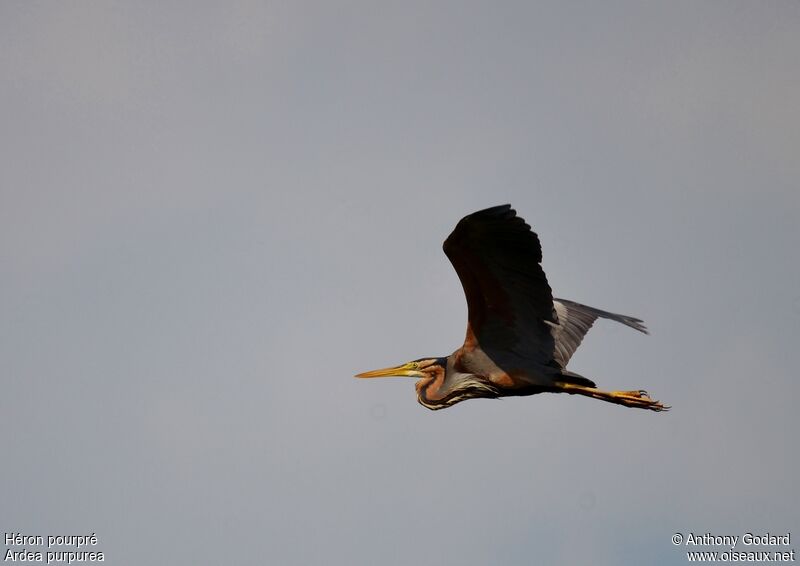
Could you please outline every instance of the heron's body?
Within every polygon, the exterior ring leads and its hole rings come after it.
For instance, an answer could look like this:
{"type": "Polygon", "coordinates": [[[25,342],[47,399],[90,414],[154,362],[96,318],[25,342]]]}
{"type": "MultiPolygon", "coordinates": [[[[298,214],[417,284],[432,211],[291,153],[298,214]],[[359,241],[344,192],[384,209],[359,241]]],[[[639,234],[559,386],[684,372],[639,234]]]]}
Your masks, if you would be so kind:
{"type": "Polygon", "coordinates": [[[541,266],[541,249],[538,238],[508,204],[476,212],[462,219],[444,243],[444,250],[459,275],[467,299],[469,314],[464,345],[447,357],[419,359],[397,367],[362,373],[358,377],[408,376],[421,378],[416,386],[419,403],[430,409],[441,409],[470,398],[530,395],[545,392],[563,392],[583,395],[627,406],[662,411],[668,407],[650,399],[644,391],[602,391],[590,380],[566,369],[567,363],[596,319],[607,318],[646,333],[642,320],[597,309],[562,299],[554,299],[541,266]]]}

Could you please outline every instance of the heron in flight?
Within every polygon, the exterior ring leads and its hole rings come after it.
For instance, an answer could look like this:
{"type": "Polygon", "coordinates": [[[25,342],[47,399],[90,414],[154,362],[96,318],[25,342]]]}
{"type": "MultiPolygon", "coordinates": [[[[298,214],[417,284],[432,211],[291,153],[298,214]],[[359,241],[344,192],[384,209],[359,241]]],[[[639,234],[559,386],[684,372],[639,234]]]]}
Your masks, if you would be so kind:
{"type": "Polygon", "coordinates": [[[463,218],[444,242],[443,249],[456,271],[464,289],[468,308],[468,322],[464,344],[449,356],[421,358],[399,366],[360,373],[355,377],[364,378],[403,376],[418,378],[416,390],[419,403],[431,410],[443,409],[468,399],[531,395],[544,392],[577,394],[629,407],[663,411],[670,407],[651,399],[645,390],[605,391],[598,389],[593,381],[566,369],[569,360],[597,318],[603,318],[615,321],[647,334],[642,320],[601,310],[564,299],[554,299],[541,264],[542,254],[539,239],[526,222],[507,204],[475,212],[463,218]]]}

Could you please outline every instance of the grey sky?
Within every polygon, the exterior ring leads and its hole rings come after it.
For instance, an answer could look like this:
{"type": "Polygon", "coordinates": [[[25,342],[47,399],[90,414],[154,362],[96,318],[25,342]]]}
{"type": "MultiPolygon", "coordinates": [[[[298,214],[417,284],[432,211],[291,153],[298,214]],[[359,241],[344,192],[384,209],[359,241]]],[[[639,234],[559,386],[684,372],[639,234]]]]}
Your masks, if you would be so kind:
{"type": "Polygon", "coordinates": [[[797,439],[800,201],[800,5],[796,2],[376,2],[266,3],[6,2],[0,6],[0,155],[0,428],[3,432],[1,530],[43,535],[96,533],[111,564],[683,564],[685,551],[670,544],[673,532],[799,532],[797,439]],[[609,389],[643,387],[675,409],[658,415],[565,395],[469,402],[433,414],[416,403],[412,379],[361,382],[350,377],[359,371],[453,351],[462,341],[467,311],[458,281],[440,245],[460,217],[479,208],[510,202],[541,236],[546,272],[556,295],[646,319],[651,337],[601,321],[591,332],[569,366],[609,389]]]}

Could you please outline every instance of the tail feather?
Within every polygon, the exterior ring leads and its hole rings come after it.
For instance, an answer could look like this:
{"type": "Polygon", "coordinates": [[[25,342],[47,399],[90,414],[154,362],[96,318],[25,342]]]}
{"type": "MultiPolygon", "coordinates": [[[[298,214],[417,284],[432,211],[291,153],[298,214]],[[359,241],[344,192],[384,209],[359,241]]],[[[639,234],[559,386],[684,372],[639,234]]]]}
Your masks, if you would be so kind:
{"type": "Polygon", "coordinates": [[[596,388],[596,384],[591,380],[576,373],[563,369],[565,370],[561,370],[560,377],[563,382],[587,387],[596,388]]]}

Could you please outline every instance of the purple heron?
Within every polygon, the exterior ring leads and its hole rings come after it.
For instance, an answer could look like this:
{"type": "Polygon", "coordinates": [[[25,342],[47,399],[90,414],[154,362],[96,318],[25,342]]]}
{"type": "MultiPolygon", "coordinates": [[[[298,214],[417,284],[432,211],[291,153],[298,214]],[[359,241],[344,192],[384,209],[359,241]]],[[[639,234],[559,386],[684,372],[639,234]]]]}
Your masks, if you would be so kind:
{"type": "Polygon", "coordinates": [[[471,398],[495,398],[507,396],[525,396],[546,392],[576,394],[629,407],[663,411],[670,407],[651,399],[644,390],[606,391],[598,389],[590,379],[567,370],[567,363],[597,318],[603,318],[615,321],[647,334],[642,320],[601,310],[571,301],[554,298],[541,265],[542,255],[539,239],[526,222],[507,204],[475,212],[463,218],[444,242],[443,249],[456,271],[465,292],[468,309],[468,322],[464,344],[449,356],[422,358],[394,367],[361,373],[355,376],[361,378],[404,376],[419,378],[416,388],[419,403],[432,410],[442,409],[471,398]]]}

